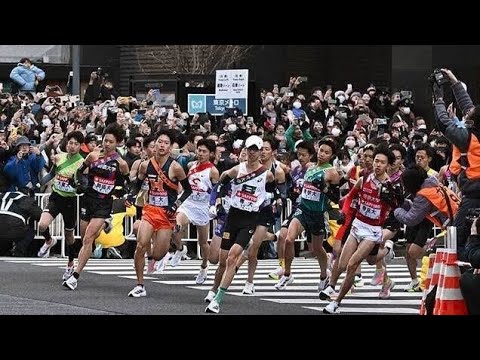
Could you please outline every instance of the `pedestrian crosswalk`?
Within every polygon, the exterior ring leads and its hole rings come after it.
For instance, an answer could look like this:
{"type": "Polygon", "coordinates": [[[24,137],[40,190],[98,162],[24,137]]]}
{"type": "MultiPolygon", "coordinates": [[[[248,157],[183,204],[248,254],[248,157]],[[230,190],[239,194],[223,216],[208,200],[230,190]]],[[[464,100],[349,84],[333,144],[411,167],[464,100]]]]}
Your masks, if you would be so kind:
{"type": "MultiPolygon", "coordinates": [[[[255,290],[254,295],[243,295],[242,291],[247,277],[247,264],[242,265],[228,290],[228,295],[256,297],[261,301],[298,306],[321,313],[323,308],[328,302],[319,299],[317,289],[319,278],[319,269],[317,261],[313,259],[295,258],[291,271],[296,280],[284,290],[280,291],[274,288],[275,281],[267,277],[269,273],[275,269],[278,264],[277,260],[259,260],[254,280],[255,290]]],[[[357,288],[343,300],[340,310],[342,314],[418,314],[420,309],[421,293],[417,292],[405,292],[404,289],[411,280],[406,266],[403,262],[388,265],[389,275],[396,283],[389,299],[378,299],[381,286],[370,286],[369,284],[375,270],[374,266],[362,264],[362,272],[365,285],[357,288]]],[[[178,285],[202,291],[199,295],[202,299],[211,288],[216,265],[210,265],[208,271],[208,279],[201,285],[196,284],[195,278],[200,268],[200,260],[183,261],[176,267],[167,266],[161,274],[150,274],[145,276],[145,281],[159,284],[178,285]]],[[[132,259],[90,259],[84,271],[100,275],[115,276],[128,279],[136,279],[132,259]]],[[[58,258],[22,258],[2,257],[0,261],[52,267],[63,269],[66,264],[66,259],[58,258]]],[[[343,273],[338,283],[343,280],[343,273]]],[[[336,290],[340,289],[338,284],[336,290]]]]}

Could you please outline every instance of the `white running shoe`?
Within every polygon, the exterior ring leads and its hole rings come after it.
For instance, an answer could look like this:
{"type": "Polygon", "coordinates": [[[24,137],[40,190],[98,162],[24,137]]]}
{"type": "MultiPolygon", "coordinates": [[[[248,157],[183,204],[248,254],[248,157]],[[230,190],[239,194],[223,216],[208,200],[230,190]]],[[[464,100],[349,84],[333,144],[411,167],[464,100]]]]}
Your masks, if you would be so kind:
{"type": "Polygon", "coordinates": [[[68,267],[68,265],[65,269],[65,271],[62,276],[62,280],[65,281],[71,276],[73,275],[74,270],[74,266],[68,267]]]}
{"type": "Polygon", "coordinates": [[[255,291],[254,286],[254,284],[247,281],[246,282],[244,288],[242,292],[242,294],[249,295],[254,295],[255,291]]]}
{"type": "Polygon", "coordinates": [[[282,276],[278,283],[274,285],[277,290],[281,290],[285,289],[287,285],[292,283],[294,282],[294,278],[292,275],[288,276],[282,275],[282,276]]]}
{"type": "Polygon", "coordinates": [[[283,268],[280,266],[279,265],[276,269],[268,274],[269,278],[270,278],[274,280],[279,280],[284,273],[284,268],[283,268]]]}
{"type": "Polygon", "coordinates": [[[355,274],[354,283],[354,287],[363,287],[364,285],[364,281],[362,276],[356,275],[355,274]]]}
{"type": "Polygon", "coordinates": [[[321,291],[320,290],[319,296],[320,300],[330,300],[332,295],[336,292],[335,291],[334,288],[330,285],[329,284],[326,288],[321,291]]]}
{"type": "Polygon", "coordinates": [[[135,298],[141,297],[145,297],[147,294],[144,286],[138,285],[136,287],[129,292],[128,297],[137,297],[135,298]]]}
{"type": "Polygon", "coordinates": [[[206,308],[205,311],[207,313],[219,313],[220,309],[220,307],[217,301],[213,299],[206,308]]]}
{"type": "Polygon", "coordinates": [[[38,252],[37,255],[38,257],[47,258],[50,256],[50,249],[57,244],[57,242],[56,238],[52,238],[50,244],[48,244],[45,242],[38,252]]]}
{"type": "Polygon", "coordinates": [[[404,290],[404,291],[409,292],[420,292],[421,290],[420,286],[420,282],[418,278],[417,279],[411,280],[411,281],[404,290]]]}
{"type": "Polygon", "coordinates": [[[187,253],[187,247],[185,246],[183,246],[181,251],[179,250],[176,251],[170,262],[171,267],[175,267],[179,264],[182,259],[182,257],[186,255],[187,253]]]}
{"type": "Polygon", "coordinates": [[[163,273],[170,259],[171,255],[168,251],[165,256],[155,264],[155,269],[154,273],[163,273]]]}
{"type": "Polygon", "coordinates": [[[395,253],[393,249],[393,241],[389,240],[387,240],[385,246],[390,251],[385,255],[384,259],[387,264],[394,260],[395,256],[395,253]]]}
{"type": "Polygon", "coordinates": [[[317,289],[318,291],[319,292],[320,292],[325,289],[328,285],[330,278],[331,273],[330,270],[327,269],[327,273],[326,277],[322,280],[320,278],[317,289]]]}
{"type": "Polygon", "coordinates": [[[78,282],[76,278],[72,275],[67,279],[67,280],[63,282],[63,286],[64,286],[71,290],[75,290],[77,288],[78,282]]]}
{"type": "Polygon", "coordinates": [[[208,272],[207,268],[201,268],[196,278],[196,284],[203,284],[206,280],[208,276],[208,272]]]}
{"type": "Polygon", "coordinates": [[[209,303],[214,299],[216,294],[215,292],[210,290],[207,295],[204,299],[205,302],[209,303]]]}
{"type": "Polygon", "coordinates": [[[328,314],[338,314],[340,313],[339,309],[339,305],[336,301],[332,301],[323,309],[323,313],[328,314]]]}

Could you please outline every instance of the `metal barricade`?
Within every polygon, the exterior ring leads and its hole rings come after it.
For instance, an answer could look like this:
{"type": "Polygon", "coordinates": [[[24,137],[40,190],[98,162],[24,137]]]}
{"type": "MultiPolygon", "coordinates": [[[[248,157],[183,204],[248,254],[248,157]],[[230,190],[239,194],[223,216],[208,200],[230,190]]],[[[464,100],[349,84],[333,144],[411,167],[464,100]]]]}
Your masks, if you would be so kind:
{"type": "MultiPolygon", "coordinates": [[[[57,216],[49,227],[51,236],[61,241],[61,256],[65,258],[65,249],[64,224],[62,216],[57,216]]],[[[125,217],[124,222],[124,232],[126,241],[136,241],[136,238],[133,232],[133,225],[137,218],[135,217],[125,217]]],[[[81,239],[80,232],[80,195],[77,195],[77,204],[76,225],[74,232],[75,239],[81,239]]],[[[44,210],[47,206],[50,193],[37,193],[35,196],[37,200],[37,204],[44,210]]],[[[292,201],[287,198],[285,209],[281,214],[281,222],[288,218],[292,211],[292,201]]],[[[186,242],[197,241],[197,237],[192,237],[192,226],[189,226],[186,230],[186,236],[181,240],[186,242]]],[[[40,233],[36,222],[35,225],[35,239],[43,239],[43,237],[40,233]]],[[[209,236],[210,240],[214,234],[214,221],[210,222],[209,236]]],[[[306,238],[302,234],[295,240],[299,242],[305,242],[306,238]]],[[[434,225],[433,231],[435,235],[439,234],[442,230],[434,225]]],[[[201,258],[199,245],[197,242],[197,255],[199,259],[201,258]]]]}

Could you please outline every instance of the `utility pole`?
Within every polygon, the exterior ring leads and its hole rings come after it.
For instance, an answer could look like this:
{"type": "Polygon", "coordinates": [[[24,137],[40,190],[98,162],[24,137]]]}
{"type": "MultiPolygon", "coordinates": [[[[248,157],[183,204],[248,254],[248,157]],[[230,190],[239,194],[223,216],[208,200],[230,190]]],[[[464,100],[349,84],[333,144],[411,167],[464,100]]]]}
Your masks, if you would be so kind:
{"type": "Polygon", "coordinates": [[[73,78],[72,91],[72,95],[80,95],[80,45],[71,45],[72,53],[72,62],[73,78]]]}

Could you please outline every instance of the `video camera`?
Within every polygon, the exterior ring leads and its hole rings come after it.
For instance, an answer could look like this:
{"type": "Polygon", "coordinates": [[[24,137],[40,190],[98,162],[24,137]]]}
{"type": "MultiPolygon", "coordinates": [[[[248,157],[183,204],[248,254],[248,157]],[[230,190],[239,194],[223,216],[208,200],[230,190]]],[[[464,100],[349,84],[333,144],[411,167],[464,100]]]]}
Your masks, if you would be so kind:
{"type": "Polygon", "coordinates": [[[382,185],[380,189],[380,200],[391,204],[393,203],[397,205],[401,205],[402,202],[403,204],[404,198],[402,186],[399,183],[393,184],[389,181],[388,181],[383,184],[382,185]]]}
{"type": "Polygon", "coordinates": [[[428,79],[433,86],[434,81],[439,87],[449,82],[449,78],[448,77],[443,71],[439,69],[435,69],[428,79]]]}
{"type": "Polygon", "coordinates": [[[103,68],[102,67],[98,67],[96,71],[97,76],[100,78],[104,78],[104,79],[109,77],[109,74],[104,72],[103,68]]]}

